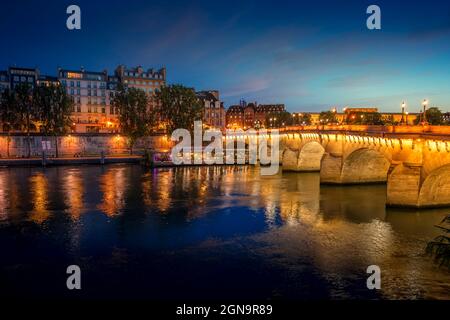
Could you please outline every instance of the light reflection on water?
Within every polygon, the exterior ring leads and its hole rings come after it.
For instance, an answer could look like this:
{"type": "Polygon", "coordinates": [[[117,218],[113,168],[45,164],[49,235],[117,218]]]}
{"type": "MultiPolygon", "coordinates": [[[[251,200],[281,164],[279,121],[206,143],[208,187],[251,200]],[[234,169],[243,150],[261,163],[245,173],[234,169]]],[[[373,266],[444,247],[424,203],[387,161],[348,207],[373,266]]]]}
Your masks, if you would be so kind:
{"type": "Polygon", "coordinates": [[[0,295],[61,295],[58,277],[45,280],[45,275],[56,274],[63,266],[76,262],[86,270],[93,289],[83,291],[89,297],[109,296],[177,298],[187,294],[191,297],[384,298],[450,298],[450,273],[437,267],[423,254],[426,243],[439,233],[434,227],[448,210],[406,211],[385,208],[386,187],[382,185],[366,186],[320,186],[318,174],[281,174],[274,176],[260,176],[257,167],[203,167],[145,170],[138,166],[116,165],[102,167],[98,166],[0,169],[0,247],[4,255],[0,264],[7,287],[0,290],[0,295]],[[370,293],[365,286],[365,269],[371,264],[380,265],[382,272],[382,291],[370,293]],[[37,269],[43,274],[40,281],[50,282],[40,292],[38,282],[32,289],[28,288],[30,273],[37,269]]]}

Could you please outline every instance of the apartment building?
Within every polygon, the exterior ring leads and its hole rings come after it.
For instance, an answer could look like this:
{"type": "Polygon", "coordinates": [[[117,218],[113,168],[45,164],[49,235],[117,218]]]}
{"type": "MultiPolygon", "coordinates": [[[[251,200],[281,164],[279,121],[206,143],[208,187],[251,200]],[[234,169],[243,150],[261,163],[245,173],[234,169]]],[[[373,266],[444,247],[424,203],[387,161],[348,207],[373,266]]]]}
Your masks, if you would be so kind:
{"type": "Polygon", "coordinates": [[[223,102],[220,101],[220,95],[218,90],[211,90],[207,91],[202,91],[195,93],[202,104],[203,108],[203,124],[207,126],[207,127],[219,129],[221,130],[225,128],[226,122],[226,115],[223,102]]]}
{"type": "Polygon", "coordinates": [[[67,89],[67,94],[73,98],[74,104],[72,112],[72,118],[73,124],[72,131],[84,133],[94,133],[101,132],[105,133],[118,131],[118,123],[116,114],[111,107],[111,101],[115,90],[114,86],[110,87],[111,79],[108,75],[106,70],[98,72],[96,71],[88,71],[83,68],[79,70],[69,70],[58,68],[58,81],[67,89]]]}

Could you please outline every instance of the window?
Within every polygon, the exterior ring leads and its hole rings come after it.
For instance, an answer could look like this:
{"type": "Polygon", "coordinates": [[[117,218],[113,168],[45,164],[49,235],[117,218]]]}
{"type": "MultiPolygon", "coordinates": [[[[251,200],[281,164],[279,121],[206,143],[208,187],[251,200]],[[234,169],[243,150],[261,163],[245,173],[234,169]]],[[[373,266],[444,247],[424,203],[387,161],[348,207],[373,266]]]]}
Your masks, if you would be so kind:
{"type": "Polygon", "coordinates": [[[77,89],[77,95],[80,95],[80,89],[77,89]]]}
{"type": "Polygon", "coordinates": [[[80,87],[80,81],[77,81],[77,87],[80,87]]]}
{"type": "Polygon", "coordinates": [[[106,108],[102,107],[101,110],[101,111],[104,115],[106,112],[106,108]]]}
{"type": "Polygon", "coordinates": [[[77,107],[77,112],[81,113],[81,107],[79,104],[77,107]]]}
{"type": "Polygon", "coordinates": [[[70,92],[71,95],[74,95],[74,89],[71,89],[70,92]]]}
{"type": "Polygon", "coordinates": [[[70,84],[71,87],[74,87],[74,81],[71,81],[70,84]]]}

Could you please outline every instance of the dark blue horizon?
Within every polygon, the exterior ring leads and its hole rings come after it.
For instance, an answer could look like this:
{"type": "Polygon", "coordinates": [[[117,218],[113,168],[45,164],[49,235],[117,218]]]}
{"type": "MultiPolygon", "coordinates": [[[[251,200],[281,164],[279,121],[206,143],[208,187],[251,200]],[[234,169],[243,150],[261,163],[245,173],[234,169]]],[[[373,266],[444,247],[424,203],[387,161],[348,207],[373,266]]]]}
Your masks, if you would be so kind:
{"type": "Polygon", "coordinates": [[[82,67],[95,71],[107,69],[111,74],[119,63],[131,66],[141,65],[145,68],[167,67],[168,83],[180,83],[200,90],[219,89],[226,106],[238,103],[240,98],[261,103],[284,103],[289,111],[320,111],[334,106],[377,107],[384,111],[399,111],[401,102],[406,101],[411,112],[419,111],[421,100],[428,98],[431,106],[438,106],[444,111],[450,111],[450,3],[446,1],[368,1],[364,0],[336,1],[190,1],[90,1],[80,0],[75,2],[64,1],[11,1],[2,3],[0,23],[3,34],[0,55],[0,70],[12,66],[37,67],[45,74],[56,75],[57,66],[76,69],[82,67]],[[379,5],[382,13],[382,30],[372,32],[366,28],[366,8],[373,3],[379,5]],[[81,7],[82,30],[70,31],[66,28],[66,9],[72,3],[81,7]]]}

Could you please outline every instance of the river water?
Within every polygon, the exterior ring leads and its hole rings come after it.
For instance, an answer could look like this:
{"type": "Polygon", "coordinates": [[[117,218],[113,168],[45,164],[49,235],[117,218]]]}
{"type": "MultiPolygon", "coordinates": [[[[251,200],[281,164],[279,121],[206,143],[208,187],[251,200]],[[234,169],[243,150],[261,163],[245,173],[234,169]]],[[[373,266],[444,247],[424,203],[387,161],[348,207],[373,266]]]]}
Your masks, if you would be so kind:
{"type": "Polygon", "coordinates": [[[0,296],[12,298],[32,297],[85,298],[220,299],[228,298],[283,299],[450,299],[450,272],[437,266],[423,253],[427,243],[440,233],[435,227],[450,210],[417,210],[385,209],[386,186],[320,186],[318,173],[286,173],[273,176],[261,176],[257,167],[203,167],[148,169],[135,165],[110,165],[42,168],[0,168],[0,296]],[[66,267],[75,264],[80,266],[82,274],[82,290],[66,290],[66,267]],[[368,290],[366,284],[368,265],[378,265],[381,269],[381,290],[368,290]]]}

